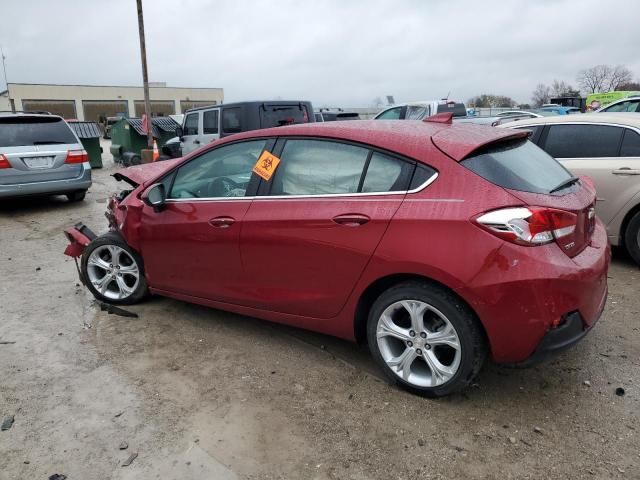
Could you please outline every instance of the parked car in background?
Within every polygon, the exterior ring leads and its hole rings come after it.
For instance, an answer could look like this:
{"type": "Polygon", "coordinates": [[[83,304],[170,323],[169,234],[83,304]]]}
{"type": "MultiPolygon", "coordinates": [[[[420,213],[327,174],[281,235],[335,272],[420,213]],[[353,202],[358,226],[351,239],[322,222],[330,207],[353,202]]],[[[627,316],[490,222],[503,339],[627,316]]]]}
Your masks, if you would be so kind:
{"type": "Polygon", "coordinates": [[[34,195],[66,195],[69,201],[82,201],[91,184],[91,169],[88,155],[75,133],[61,117],[49,114],[13,113],[0,113],[0,198],[34,195]]]}
{"type": "Polygon", "coordinates": [[[162,150],[163,155],[173,158],[187,154],[205,144],[224,137],[242,132],[271,127],[293,124],[314,122],[313,108],[310,102],[296,101],[251,101],[209,106],[190,109],[185,112],[182,126],[177,133],[179,137],[169,140],[162,150]]]}
{"type": "Polygon", "coordinates": [[[497,362],[533,362],[580,340],[599,319],[607,297],[607,271],[610,254],[605,229],[592,213],[596,193],[587,183],[573,177],[551,157],[527,140],[528,132],[452,123],[450,114],[425,121],[369,121],[292,125],[241,133],[216,142],[178,159],[132,167],[114,175],[130,186],[107,204],[110,232],[97,238],[82,225],[67,229],[67,254],[81,259],[82,280],[97,300],[130,305],[153,293],[301,327],[352,340],[367,340],[373,357],[389,378],[412,391],[429,396],[447,395],[472,383],[488,355],[497,362]]]}
{"type": "Polygon", "coordinates": [[[577,114],[582,113],[580,109],[575,107],[570,107],[559,105],[554,105],[549,104],[545,105],[536,110],[544,112],[548,112],[559,115],[564,115],[577,114]]]}
{"type": "Polygon", "coordinates": [[[314,112],[314,117],[316,122],[324,122],[324,120],[322,112],[314,112]]]}
{"type": "Polygon", "coordinates": [[[585,175],[593,179],[598,196],[597,213],[606,226],[610,244],[624,246],[636,262],[640,265],[640,116],[632,113],[602,113],[597,115],[593,114],[539,118],[501,125],[502,127],[533,130],[532,141],[543,149],[576,175],[585,175]]]}
{"type": "Polygon", "coordinates": [[[419,101],[396,105],[387,108],[383,110],[374,117],[374,120],[421,120],[427,117],[435,115],[439,113],[452,113],[454,119],[467,117],[467,111],[464,103],[448,100],[419,101]]]}
{"type": "Polygon", "coordinates": [[[596,109],[596,113],[600,113],[607,112],[612,113],[621,112],[640,113],[640,96],[631,96],[608,104],[608,105],[597,110],[596,109]]]}

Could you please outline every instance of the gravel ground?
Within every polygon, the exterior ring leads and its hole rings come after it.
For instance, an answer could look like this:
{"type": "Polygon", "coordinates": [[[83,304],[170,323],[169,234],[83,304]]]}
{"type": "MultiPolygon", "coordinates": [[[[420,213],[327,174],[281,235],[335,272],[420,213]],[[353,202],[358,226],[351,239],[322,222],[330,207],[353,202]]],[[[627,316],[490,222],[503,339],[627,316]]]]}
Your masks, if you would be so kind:
{"type": "Polygon", "coordinates": [[[70,204],[62,197],[1,202],[0,207],[0,340],[0,347],[0,419],[13,414],[16,423],[0,435],[0,479],[46,479],[58,472],[69,479],[401,479],[410,478],[451,479],[640,478],[640,393],[639,270],[623,252],[615,252],[609,278],[610,295],[604,317],[584,341],[550,363],[525,370],[487,365],[473,389],[436,401],[415,397],[386,384],[365,349],[336,339],[164,298],[155,298],[131,308],[140,318],[125,318],[100,311],[88,293],[78,285],[74,262],[64,255],[63,228],[82,219],[98,233],[107,229],[103,214],[107,196],[119,188],[111,177],[114,165],[108,160],[105,169],[94,171],[94,184],[84,203],[70,204]],[[121,466],[134,452],[138,454],[129,466],[121,466]],[[624,396],[615,395],[618,388],[624,388],[624,396]]]}

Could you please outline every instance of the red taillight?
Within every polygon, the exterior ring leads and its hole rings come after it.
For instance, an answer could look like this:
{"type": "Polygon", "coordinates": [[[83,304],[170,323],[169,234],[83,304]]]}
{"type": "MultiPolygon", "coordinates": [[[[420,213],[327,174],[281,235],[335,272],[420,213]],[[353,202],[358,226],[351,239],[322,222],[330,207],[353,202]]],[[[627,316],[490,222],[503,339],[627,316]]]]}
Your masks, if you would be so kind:
{"type": "Polygon", "coordinates": [[[65,161],[66,164],[75,164],[84,163],[89,161],[87,152],[84,150],[70,150],[67,154],[65,161]]]}
{"type": "Polygon", "coordinates": [[[518,207],[495,210],[474,218],[475,223],[495,235],[507,241],[521,245],[532,246],[547,244],[566,236],[570,235],[575,231],[577,223],[577,216],[570,212],[556,209],[540,207],[518,207]]]}
{"type": "Polygon", "coordinates": [[[0,169],[12,168],[11,163],[10,165],[9,161],[5,155],[1,154],[0,155],[0,169]]]}

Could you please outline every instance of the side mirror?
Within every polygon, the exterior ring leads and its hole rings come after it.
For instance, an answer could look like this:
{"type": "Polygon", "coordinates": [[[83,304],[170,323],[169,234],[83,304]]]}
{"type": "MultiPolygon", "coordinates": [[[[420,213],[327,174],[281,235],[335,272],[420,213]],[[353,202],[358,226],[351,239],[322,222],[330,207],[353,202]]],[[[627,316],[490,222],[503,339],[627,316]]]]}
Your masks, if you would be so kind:
{"type": "Polygon", "coordinates": [[[180,141],[182,141],[183,134],[184,136],[183,130],[181,126],[177,126],[179,127],[176,127],[175,132],[176,136],[179,137],[180,141]]]}
{"type": "Polygon", "coordinates": [[[149,206],[153,207],[154,211],[157,212],[161,211],[165,203],[166,199],[166,194],[164,185],[161,183],[156,183],[150,187],[142,194],[142,198],[143,202],[149,206]]]}

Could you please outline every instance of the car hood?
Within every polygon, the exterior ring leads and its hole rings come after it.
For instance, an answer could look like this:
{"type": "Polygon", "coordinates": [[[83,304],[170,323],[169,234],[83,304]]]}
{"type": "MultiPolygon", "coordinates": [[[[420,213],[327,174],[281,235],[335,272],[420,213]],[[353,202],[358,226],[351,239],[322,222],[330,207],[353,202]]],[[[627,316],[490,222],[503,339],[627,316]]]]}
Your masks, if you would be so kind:
{"type": "Polygon", "coordinates": [[[112,175],[118,181],[124,181],[134,187],[141,185],[147,185],[157,179],[170,170],[182,160],[181,158],[177,158],[129,167],[120,170],[112,175]]]}

